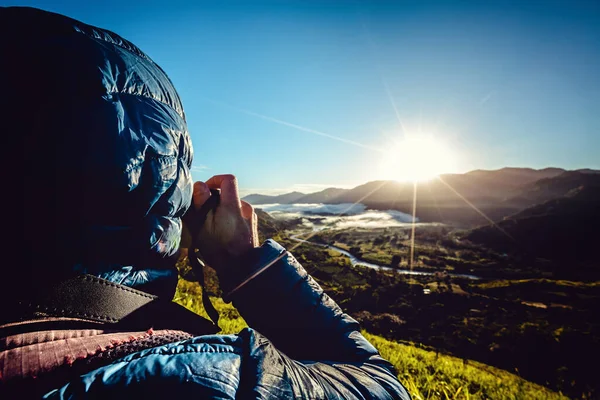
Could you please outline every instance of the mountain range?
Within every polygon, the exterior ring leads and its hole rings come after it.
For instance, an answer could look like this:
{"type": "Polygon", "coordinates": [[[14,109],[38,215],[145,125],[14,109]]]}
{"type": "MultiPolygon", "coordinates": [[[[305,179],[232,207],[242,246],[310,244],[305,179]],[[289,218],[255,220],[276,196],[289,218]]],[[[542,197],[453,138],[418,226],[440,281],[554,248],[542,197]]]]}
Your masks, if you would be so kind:
{"type": "MultiPolygon", "coordinates": [[[[416,184],[417,192],[416,213],[421,221],[443,222],[468,227],[483,225],[509,217],[537,204],[563,197],[580,187],[600,186],[600,170],[585,169],[569,171],[559,168],[532,169],[528,168],[507,168],[496,170],[476,170],[462,174],[444,174],[437,179],[416,184]]],[[[344,203],[361,203],[372,209],[393,209],[412,214],[414,190],[414,183],[392,181],[372,181],[351,189],[331,188],[308,194],[293,192],[275,196],[252,194],[243,199],[254,205],[268,204],[321,203],[337,204],[344,203]]]]}

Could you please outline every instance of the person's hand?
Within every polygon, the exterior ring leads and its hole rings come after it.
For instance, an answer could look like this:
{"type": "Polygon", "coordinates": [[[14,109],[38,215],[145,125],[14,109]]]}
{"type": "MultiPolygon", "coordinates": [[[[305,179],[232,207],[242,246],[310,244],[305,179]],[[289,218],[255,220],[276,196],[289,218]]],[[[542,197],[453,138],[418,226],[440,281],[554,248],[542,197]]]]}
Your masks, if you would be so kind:
{"type": "Polygon", "coordinates": [[[200,252],[207,264],[219,272],[235,265],[237,259],[254,247],[258,247],[257,218],[252,206],[248,203],[240,200],[235,175],[215,175],[205,183],[200,181],[194,183],[193,198],[193,205],[198,211],[211,195],[210,189],[220,189],[220,204],[215,210],[209,212],[197,239],[200,252]]]}

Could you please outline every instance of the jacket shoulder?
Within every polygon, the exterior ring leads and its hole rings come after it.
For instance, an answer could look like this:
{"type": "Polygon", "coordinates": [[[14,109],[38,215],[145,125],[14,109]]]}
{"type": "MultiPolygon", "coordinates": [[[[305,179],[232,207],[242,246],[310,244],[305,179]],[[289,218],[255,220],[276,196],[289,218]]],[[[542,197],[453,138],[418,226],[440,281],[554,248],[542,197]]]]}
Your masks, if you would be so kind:
{"type": "Polygon", "coordinates": [[[43,398],[54,399],[81,398],[85,397],[136,398],[141,395],[150,398],[179,398],[184,395],[191,395],[202,398],[234,399],[240,385],[242,355],[244,351],[244,339],[238,335],[206,335],[137,352],[81,376],[79,380],[71,382],[46,394],[43,398]]]}

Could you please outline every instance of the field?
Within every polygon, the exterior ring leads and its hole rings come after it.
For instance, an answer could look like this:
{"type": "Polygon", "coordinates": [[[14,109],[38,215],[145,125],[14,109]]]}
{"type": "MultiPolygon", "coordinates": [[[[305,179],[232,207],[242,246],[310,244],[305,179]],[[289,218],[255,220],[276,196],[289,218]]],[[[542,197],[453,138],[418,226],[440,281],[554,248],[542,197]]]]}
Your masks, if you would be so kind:
{"type": "Polygon", "coordinates": [[[552,275],[558,267],[547,260],[539,259],[522,254],[508,254],[496,252],[479,245],[473,244],[463,238],[467,231],[455,230],[441,224],[419,226],[415,232],[415,240],[411,263],[411,230],[406,228],[388,228],[368,229],[354,228],[342,230],[325,230],[311,236],[311,242],[332,245],[346,250],[368,262],[401,268],[412,268],[417,271],[474,274],[482,278],[495,279],[537,278],[552,275]]]}

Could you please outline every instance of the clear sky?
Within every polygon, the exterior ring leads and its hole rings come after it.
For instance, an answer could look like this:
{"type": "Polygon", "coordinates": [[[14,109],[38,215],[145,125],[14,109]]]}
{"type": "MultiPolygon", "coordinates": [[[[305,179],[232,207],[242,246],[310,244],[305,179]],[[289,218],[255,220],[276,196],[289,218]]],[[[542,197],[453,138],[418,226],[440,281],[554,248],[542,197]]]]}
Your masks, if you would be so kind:
{"type": "Polygon", "coordinates": [[[193,177],[201,180],[220,173],[236,173],[244,193],[297,189],[313,192],[327,186],[347,187],[387,176],[381,172],[382,152],[406,133],[426,132],[456,156],[452,172],[518,166],[527,167],[600,168],[600,1],[585,1],[340,1],[151,1],[8,0],[9,5],[28,5],[56,12],[114,31],[136,44],[166,70],[182,97],[195,150],[193,177]]]}

